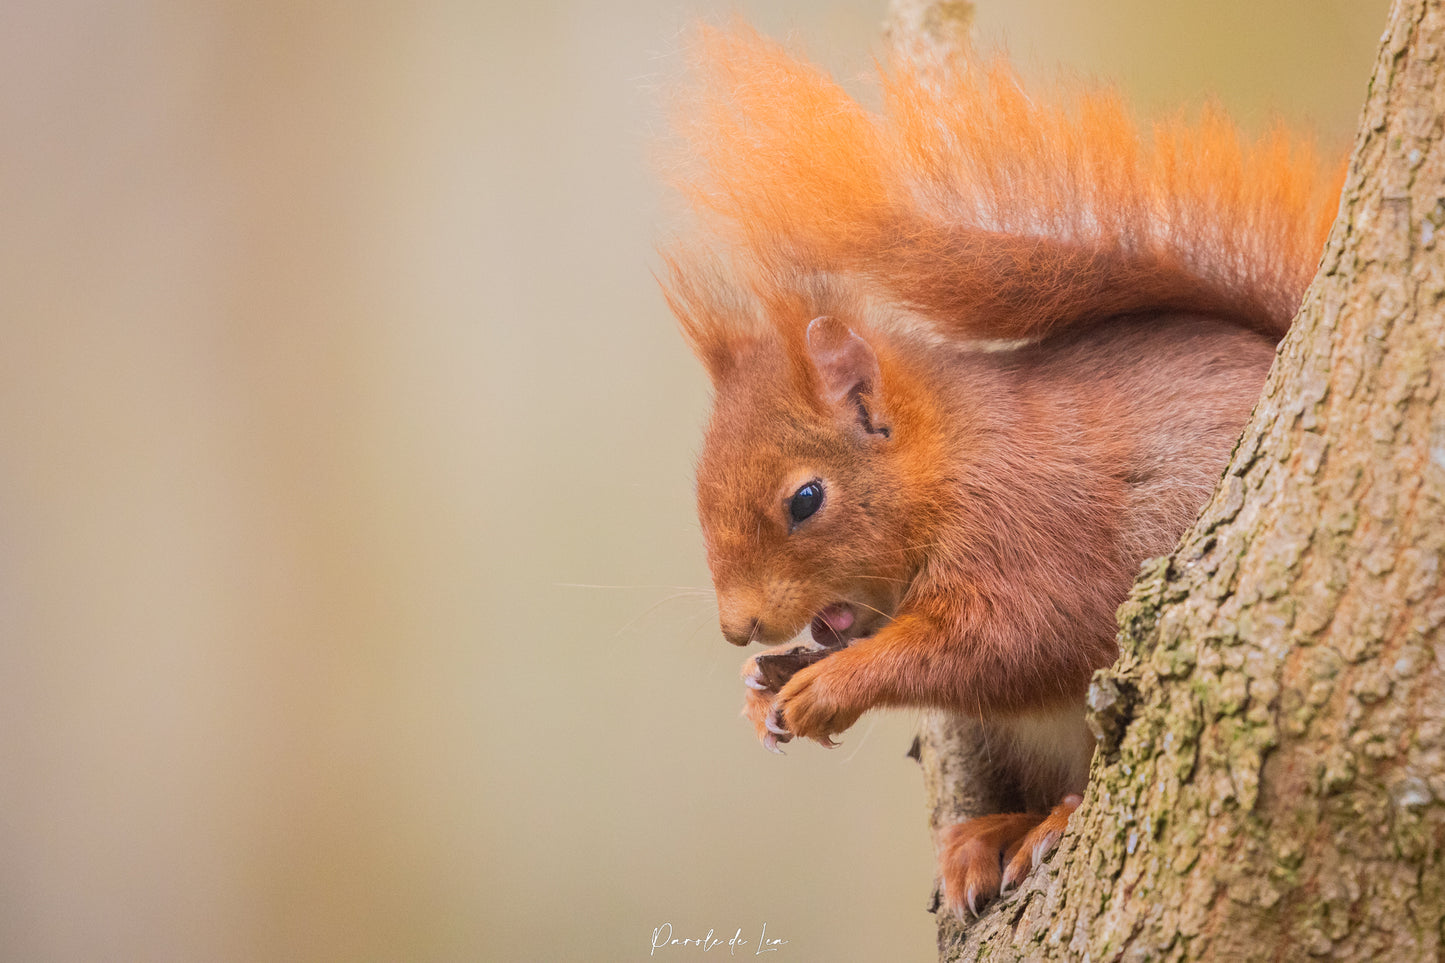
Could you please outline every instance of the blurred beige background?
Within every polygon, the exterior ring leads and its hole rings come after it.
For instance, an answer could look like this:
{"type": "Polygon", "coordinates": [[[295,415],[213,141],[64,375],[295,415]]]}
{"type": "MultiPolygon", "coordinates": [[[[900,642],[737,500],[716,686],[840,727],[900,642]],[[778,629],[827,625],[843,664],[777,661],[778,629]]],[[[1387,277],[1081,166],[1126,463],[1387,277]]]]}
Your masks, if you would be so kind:
{"type": "MultiPolygon", "coordinates": [[[[802,745],[780,760],[761,750],[739,718],[738,653],[717,634],[692,507],[690,467],[707,401],[703,375],[681,345],[650,276],[661,215],[646,152],[682,25],[739,10],[771,34],[790,32],[842,77],[859,76],[876,49],[884,2],[345,3],[21,1],[0,6],[0,670],[0,958],[19,960],[630,960],[647,958],[654,926],[787,938],[776,960],[922,960],[932,956],[931,859],[907,713],[864,720],[832,754],[802,745]]],[[[1212,91],[1256,126],[1273,111],[1346,148],[1385,15],[1386,0],[1166,3],[1155,0],[981,0],[981,33],[1045,74],[1055,66],[1120,79],[1149,111],[1212,91]]]]}

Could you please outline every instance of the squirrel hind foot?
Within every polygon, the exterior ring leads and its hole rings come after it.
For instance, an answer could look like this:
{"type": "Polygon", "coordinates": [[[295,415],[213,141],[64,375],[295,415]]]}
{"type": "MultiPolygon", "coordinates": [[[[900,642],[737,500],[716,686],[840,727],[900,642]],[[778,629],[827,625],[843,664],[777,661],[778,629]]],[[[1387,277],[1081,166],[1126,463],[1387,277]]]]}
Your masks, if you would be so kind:
{"type": "Polygon", "coordinates": [[[1011,859],[1023,838],[1044,818],[1038,814],[1008,813],[982,816],[948,827],[943,831],[940,850],[940,865],[946,903],[957,915],[980,916],[986,904],[999,895],[1004,864],[1011,859]]]}
{"type": "Polygon", "coordinates": [[[1081,797],[1071,793],[1023,837],[1004,869],[1001,890],[1004,895],[1011,892],[1028,874],[1039,866],[1057,846],[1075,809],[1080,805],[1081,797]]]}
{"type": "Polygon", "coordinates": [[[967,913],[977,918],[990,901],[1013,890],[1057,845],[1081,799],[1076,795],[1069,795],[1047,815],[1035,813],[1005,813],[978,817],[947,827],[941,835],[940,866],[947,906],[960,917],[967,913]]]}

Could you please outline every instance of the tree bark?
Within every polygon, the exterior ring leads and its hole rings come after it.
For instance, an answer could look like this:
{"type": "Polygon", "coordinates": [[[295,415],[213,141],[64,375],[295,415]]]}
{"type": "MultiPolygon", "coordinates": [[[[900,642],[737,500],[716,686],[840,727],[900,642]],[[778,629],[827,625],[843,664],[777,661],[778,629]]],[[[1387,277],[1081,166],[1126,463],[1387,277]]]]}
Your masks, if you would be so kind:
{"type": "Polygon", "coordinates": [[[890,43],[907,50],[914,55],[944,55],[970,43],[975,10],[973,0],[891,0],[884,34],[890,43]]]}
{"type": "MultiPolygon", "coordinates": [[[[1445,245],[1434,237],[1445,224],[1445,19],[1440,0],[1395,0],[1376,64],[1335,227],[1319,270],[1215,495],[1172,556],[1149,563],[1120,614],[1121,659],[1094,679],[1089,699],[1099,742],[1087,795],[1057,853],[1023,885],[971,924],[940,913],[940,953],[943,960],[1432,960],[1445,958],[1445,593],[1439,573],[1445,521],[1445,245]]],[[[919,739],[935,826],[976,813],[994,791],[969,757],[968,724],[930,716],[919,739]]]]}

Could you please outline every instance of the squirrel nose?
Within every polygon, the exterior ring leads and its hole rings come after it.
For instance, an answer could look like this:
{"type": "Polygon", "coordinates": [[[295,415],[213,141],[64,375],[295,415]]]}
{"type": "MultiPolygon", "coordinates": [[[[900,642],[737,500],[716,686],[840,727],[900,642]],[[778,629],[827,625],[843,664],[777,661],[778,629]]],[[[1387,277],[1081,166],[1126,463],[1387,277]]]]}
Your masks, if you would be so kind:
{"type": "Polygon", "coordinates": [[[760,610],[756,598],[746,591],[729,590],[719,592],[718,599],[720,627],[725,638],[734,645],[745,646],[760,637],[763,630],[757,614],[760,610]]]}
{"type": "Polygon", "coordinates": [[[758,637],[761,632],[760,621],[756,618],[752,618],[742,622],[734,622],[730,624],[725,620],[721,624],[723,635],[731,643],[738,646],[745,646],[758,637]]]}

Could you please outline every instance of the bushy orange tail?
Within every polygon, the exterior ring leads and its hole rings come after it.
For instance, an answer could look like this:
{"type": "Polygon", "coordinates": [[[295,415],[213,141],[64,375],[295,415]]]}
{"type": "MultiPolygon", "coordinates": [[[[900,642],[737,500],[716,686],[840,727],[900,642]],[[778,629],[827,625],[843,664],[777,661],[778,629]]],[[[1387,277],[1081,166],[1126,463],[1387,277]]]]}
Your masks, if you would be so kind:
{"type": "Polygon", "coordinates": [[[1131,312],[1173,310],[1209,313],[1277,337],[1284,333],[1311,278],[1337,205],[1341,177],[1323,172],[1310,147],[1279,130],[1248,143],[1219,108],[1207,108],[1197,124],[1167,121],[1143,135],[1114,91],[1076,87],[1031,96],[1006,62],[970,59],[922,66],[901,57],[880,68],[884,108],[869,112],[820,71],[746,28],[699,30],[692,84],[679,93],[675,114],[681,149],[673,179],[713,240],[760,278],[796,277],[799,271],[859,276],[952,336],[994,339],[1038,338],[1055,329],[1131,312]]]}

